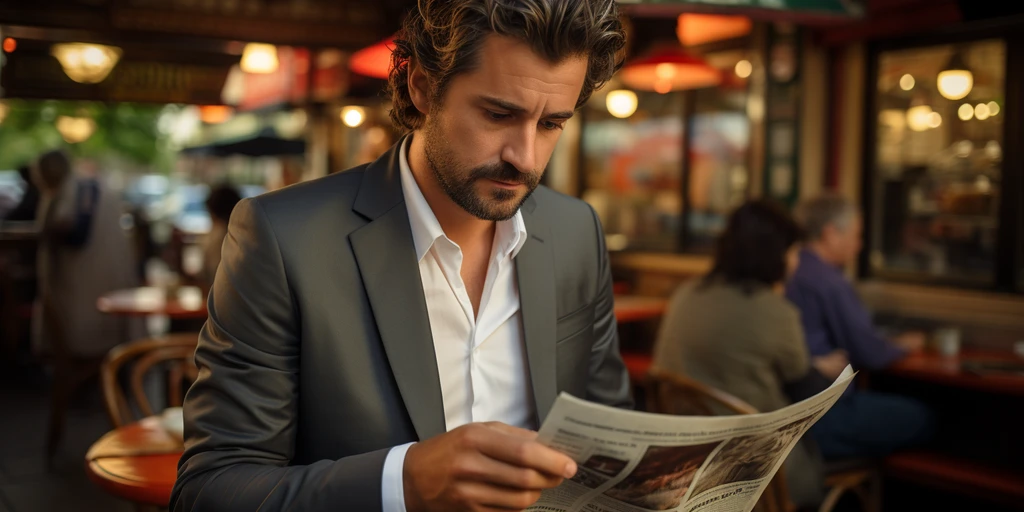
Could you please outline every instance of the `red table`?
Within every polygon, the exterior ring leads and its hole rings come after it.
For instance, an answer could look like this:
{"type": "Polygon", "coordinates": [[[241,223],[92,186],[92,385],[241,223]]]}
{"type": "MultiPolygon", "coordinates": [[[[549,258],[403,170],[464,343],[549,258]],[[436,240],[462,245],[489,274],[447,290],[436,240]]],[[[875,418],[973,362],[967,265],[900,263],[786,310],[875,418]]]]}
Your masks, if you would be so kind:
{"type": "Polygon", "coordinates": [[[141,287],[114,291],[100,297],[97,301],[97,307],[102,313],[133,316],[141,316],[162,314],[174,319],[205,319],[208,315],[206,304],[206,298],[197,287],[184,287],[175,291],[167,292],[159,288],[151,287],[141,287]]]}
{"type": "Polygon", "coordinates": [[[968,371],[972,363],[1024,363],[1024,359],[1008,351],[999,351],[972,349],[965,349],[959,355],[948,357],[929,351],[910,355],[898,361],[884,371],[887,374],[956,387],[983,391],[1016,395],[1024,395],[1024,376],[1010,373],[988,372],[977,374],[968,371]]]}
{"type": "Polygon", "coordinates": [[[183,450],[182,442],[170,434],[162,427],[160,417],[153,416],[116,429],[106,434],[91,446],[86,456],[86,473],[93,482],[112,495],[138,503],[167,507],[176,477],[177,465],[183,450]]]}

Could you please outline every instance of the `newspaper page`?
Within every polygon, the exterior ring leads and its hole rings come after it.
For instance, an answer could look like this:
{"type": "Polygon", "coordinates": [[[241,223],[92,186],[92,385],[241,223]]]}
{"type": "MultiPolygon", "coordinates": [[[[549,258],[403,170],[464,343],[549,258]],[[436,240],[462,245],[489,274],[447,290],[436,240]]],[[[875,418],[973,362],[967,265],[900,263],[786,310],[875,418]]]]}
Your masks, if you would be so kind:
{"type": "Polygon", "coordinates": [[[720,416],[677,416],[622,410],[581,400],[564,393],[559,396],[539,432],[538,441],[574,457],[578,467],[577,474],[557,487],[546,491],[527,512],[636,512],[669,510],[683,512],[751,512],[765,488],[802,435],[838,400],[856,374],[848,365],[831,386],[817,395],[773,412],[748,415],[720,416]]]}

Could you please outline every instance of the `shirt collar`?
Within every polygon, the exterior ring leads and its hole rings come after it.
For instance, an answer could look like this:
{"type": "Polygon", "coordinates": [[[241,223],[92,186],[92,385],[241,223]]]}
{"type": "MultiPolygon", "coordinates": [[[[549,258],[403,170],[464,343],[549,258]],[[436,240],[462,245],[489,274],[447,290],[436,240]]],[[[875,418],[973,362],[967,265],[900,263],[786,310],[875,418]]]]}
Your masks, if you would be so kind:
{"type": "MultiPolygon", "coordinates": [[[[438,238],[448,239],[445,234],[417,183],[408,164],[407,149],[412,137],[405,138],[400,147],[399,161],[401,184],[407,207],[417,260],[422,260],[438,238]]],[[[521,212],[517,211],[511,219],[497,222],[495,232],[495,257],[499,260],[505,257],[514,258],[527,240],[527,230],[521,212]]]]}
{"type": "Polygon", "coordinates": [[[826,262],[816,253],[809,248],[805,248],[801,249],[799,266],[819,271],[829,271],[841,274],[842,272],[841,268],[826,262]]]}

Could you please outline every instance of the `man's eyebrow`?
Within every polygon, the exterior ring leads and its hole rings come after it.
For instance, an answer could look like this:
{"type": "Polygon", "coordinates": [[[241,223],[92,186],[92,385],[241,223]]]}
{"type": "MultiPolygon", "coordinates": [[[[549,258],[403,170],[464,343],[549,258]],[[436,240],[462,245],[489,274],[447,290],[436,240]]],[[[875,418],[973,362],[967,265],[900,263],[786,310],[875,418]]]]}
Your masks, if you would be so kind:
{"type": "Polygon", "coordinates": [[[526,109],[514,103],[494,97],[486,96],[481,96],[481,99],[485,102],[491,104],[491,105],[511,112],[520,113],[525,112],[526,109]]]}
{"type": "MultiPolygon", "coordinates": [[[[514,103],[494,97],[486,96],[481,96],[481,99],[485,102],[490,104],[493,106],[515,113],[522,113],[526,111],[526,109],[514,103]]],[[[556,112],[543,116],[547,119],[557,119],[564,120],[573,117],[574,113],[573,111],[563,111],[561,112],[556,112]]]]}

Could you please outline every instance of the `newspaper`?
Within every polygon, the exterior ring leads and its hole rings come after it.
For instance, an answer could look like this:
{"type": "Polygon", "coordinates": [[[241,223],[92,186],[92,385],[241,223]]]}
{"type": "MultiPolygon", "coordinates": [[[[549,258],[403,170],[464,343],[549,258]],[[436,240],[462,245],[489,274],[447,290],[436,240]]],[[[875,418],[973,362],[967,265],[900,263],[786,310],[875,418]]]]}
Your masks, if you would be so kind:
{"type": "Polygon", "coordinates": [[[683,512],[751,512],[761,494],[799,439],[841,396],[856,373],[848,366],[829,388],[810,398],[773,412],[748,415],[718,416],[675,416],[622,410],[581,400],[564,393],[560,395],[540,430],[537,440],[574,458],[578,465],[577,474],[557,487],[546,491],[527,512],[636,512],[654,510],[669,510],[683,512]]]}

